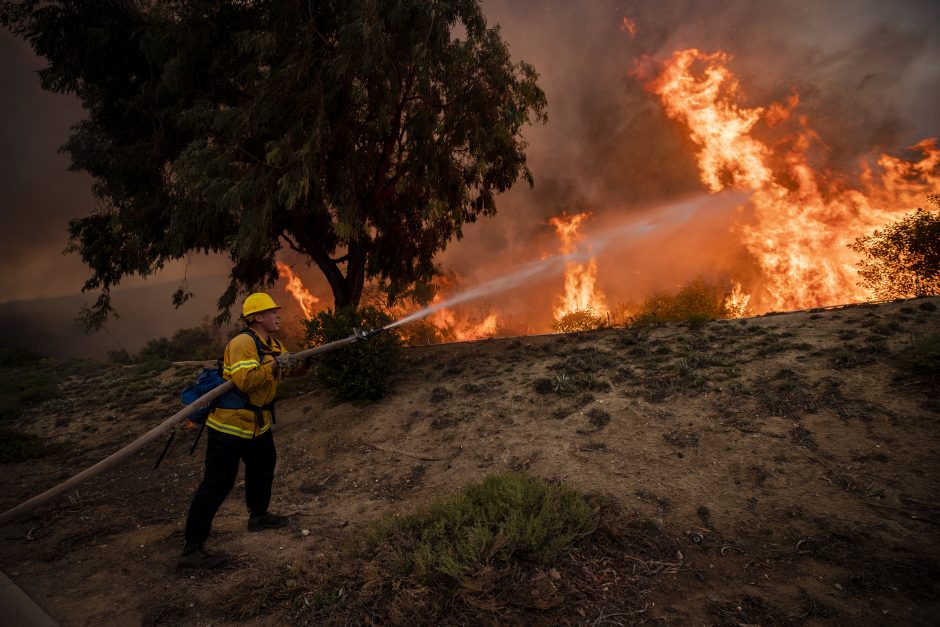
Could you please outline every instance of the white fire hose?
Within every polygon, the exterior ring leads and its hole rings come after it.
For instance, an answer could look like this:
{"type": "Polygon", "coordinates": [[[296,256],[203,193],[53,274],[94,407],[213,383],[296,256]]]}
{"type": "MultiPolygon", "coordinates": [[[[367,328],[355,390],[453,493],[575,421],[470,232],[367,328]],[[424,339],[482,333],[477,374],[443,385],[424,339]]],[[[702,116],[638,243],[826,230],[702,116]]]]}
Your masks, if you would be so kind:
{"type": "MultiPolygon", "coordinates": [[[[179,423],[227,392],[235,387],[233,382],[227,381],[191,403],[159,425],[124,447],[85,470],[0,515],[0,527],[28,514],[62,494],[70,491],[85,481],[116,466],[124,460],[158,438],[167,433],[179,423]]],[[[329,352],[370,337],[388,328],[384,327],[379,329],[368,331],[354,330],[354,334],[346,338],[292,354],[297,359],[306,359],[322,353],[329,352]]]]}

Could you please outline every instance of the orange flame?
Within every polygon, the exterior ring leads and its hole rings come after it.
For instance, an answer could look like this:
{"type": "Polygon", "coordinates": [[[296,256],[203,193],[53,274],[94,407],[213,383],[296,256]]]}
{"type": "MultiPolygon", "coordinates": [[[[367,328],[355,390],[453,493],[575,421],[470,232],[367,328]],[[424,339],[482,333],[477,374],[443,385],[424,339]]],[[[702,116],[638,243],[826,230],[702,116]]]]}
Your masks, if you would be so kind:
{"type": "Polygon", "coordinates": [[[623,18],[621,30],[627,32],[631,37],[635,38],[637,31],[637,26],[635,21],[624,15],[623,18]]]}
{"type": "Polygon", "coordinates": [[[286,291],[292,295],[302,310],[304,317],[308,320],[312,319],[314,311],[314,306],[318,303],[320,299],[311,294],[306,288],[300,278],[294,274],[290,267],[277,260],[276,265],[280,278],[286,279],[287,282],[285,287],[286,291]]]}
{"type": "Polygon", "coordinates": [[[453,336],[456,341],[464,341],[482,339],[495,336],[497,329],[497,317],[495,313],[487,315],[482,322],[476,323],[463,319],[459,319],[455,313],[447,309],[443,309],[432,316],[431,322],[444,332],[453,336]]]}
{"type": "Polygon", "coordinates": [[[661,97],[667,115],[686,124],[697,147],[701,180],[712,193],[728,188],[752,191],[753,220],[737,228],[744,245],[757,259],[762,272],[761,309],[785,310],[831,305],[866,299],[867,294],[857,286],[856,257],[845,245],[921,204],[925,196],[940,185],[940,150],[935,139],[925,139],[911,148],[922,153],[920,160],[908,161],[888,155],[881,155],[874,170],[865,159],[860,179],[853,184],[841,177],[816,170],[810,163],[810,149],[824,147],[805,115],[793,115],[800,99],[795,93],[783,104],[751,108],[739,106],[740,86],[726,65],[732,58],[723,52],[707,54],[691,49],[676,52],[647,88],[661,97]],[[768,128],[789,121],[799,127],[773,148],[753,135],[756,126],[762,121],[768,128]]]}
{"type": "Polygon", "coordinates": [[[741,318],[747,316],[750,312],[749,305],[751,296],[744,292],[742,285],[738,281],[733,281],[733,288],[731,292],[725,300],[725,308],[731,318],[741,318]]]}
{"type": "MultiPolygon", "coordinates": [[[[475,340],[493,337],[497,331],[498,316],[494,313],[489,313],[479,322],[479,316],[466,315],[466,311],[457,311],[449,309],[443,309],[429,316],[429,322],[440,330],[444,338],[448,340],[461,341],[475,340]]],[[[439,290],[432,300],[432,305],[444,301],[444,295],[455,291],[459,288],[460,278],[456,273],[450,273],[436,277],[433,282],[439,290]]]]}
{"type": "MultiPolygon", "coordinates": [[[[598,316],[608,313],[604,295],[596,289],[597,268],[595,259],[591,258],[587,263],[572,261],[566,262],[564,285],[565,289],[553,311],[556,320],[577,311],[591,311],[598,316]]],[[[582,223],[590,216],[589,212],[572,215],[563,212],[560,216],[550,218],[549,223],[553,225],[562,242],[562,254],[570,254],[575,252],[581,237],[578,231],[582,223]]]]}

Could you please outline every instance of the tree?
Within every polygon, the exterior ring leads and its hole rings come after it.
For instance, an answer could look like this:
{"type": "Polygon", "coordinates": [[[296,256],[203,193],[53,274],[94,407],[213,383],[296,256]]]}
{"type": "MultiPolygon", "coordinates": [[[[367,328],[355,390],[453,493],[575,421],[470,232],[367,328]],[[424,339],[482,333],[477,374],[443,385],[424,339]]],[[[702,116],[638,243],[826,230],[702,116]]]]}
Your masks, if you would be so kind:
{"type": "MultiPolygon", "coordinates": [[[[148,275],[193,252],[228,253],[232,263],[229,286],[218,302],[221,321],[238,295],[275,281],[275,253],[287,246],[311,260],[328,279],[337,309],[357,305],[366,279],[379,283],[393,302],[414,287],[428,284],[435,273],[434,256],[462,233],[463,224],[496,212],[495,197],[521,179],[533,184],[520,131],[528,122],[544,122],[546,102],[531,65],[513,62],[497,27],[488,27],[477,0],[283,0],[279,1],[141,0],[23,0],[2,4],[0,22],[30,43],[49,64],[39,75],[44,89],[77,94],[87,113],[62,149],[71,155],[73,169],[91,173],[99,206],[94,214],[70,222],[70,246],[93,271],[83,289],[101,291],[84,320],[91,327],[101,326],[111,312],[110,290],[128,274],[148,275]]],[[[177,307],[191,296],[182,284],[173,299],[177,307]]]]}
{"type": "MultiPolygon", "coordinates": [[[[863,258],[857,263],[861,280],[857,284],[872,291],[877,298],[884,299],[940,294],[940,213],[919,208],[896,222],[867,236],[858,238],[849,247],[863,258]]],[[[929,195],[928,201],[940,208],[940,195],[929,195]]]]}

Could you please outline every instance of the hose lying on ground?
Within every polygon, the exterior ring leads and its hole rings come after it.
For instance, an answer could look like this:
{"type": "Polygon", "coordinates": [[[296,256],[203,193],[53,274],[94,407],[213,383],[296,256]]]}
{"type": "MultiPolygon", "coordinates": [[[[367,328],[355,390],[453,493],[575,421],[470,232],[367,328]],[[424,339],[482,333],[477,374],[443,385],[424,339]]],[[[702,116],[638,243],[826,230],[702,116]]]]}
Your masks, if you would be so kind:
{"type": "MultiPolygon", "coordinates": [[[[194,413],[234,387],[234,383],[228,381],[194,401],[153,429],[91,467],[0,515],[0,526],[4,525],[31,513],[41,506],[50,502],[61,494],[69,492],[85,481],[112,468],[145,446],[163,435],[194,413]]],[[[368,338],[384,329],[365,331],[356,330],[352,336],[292,354],[299,359],[305,359],[322,353],[329,352],[368,338]]]]}

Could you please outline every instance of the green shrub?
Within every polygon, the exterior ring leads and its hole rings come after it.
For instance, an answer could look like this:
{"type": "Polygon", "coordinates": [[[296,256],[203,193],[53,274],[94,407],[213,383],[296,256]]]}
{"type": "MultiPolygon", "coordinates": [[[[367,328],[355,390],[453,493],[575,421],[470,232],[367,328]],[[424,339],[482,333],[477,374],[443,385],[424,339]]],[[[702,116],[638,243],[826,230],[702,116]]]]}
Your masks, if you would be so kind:
{"type": "MultiPolygon", "coordinates": [[[[159,338],[150,340],[140,351],[136,357],[136,361],[141,362],[158,360],[179,361],[197,360],[202,361],[215,359],[223,355],[229,333],[206,320],[200,326],[178,329],[171,338],[159,338]]],[[[115,357],[122,358],[119,352],[115,357]]]]}
{"type": "Polygon", "coordinates": [[[553,332],[566,333],[588,331],[604,327],[607,323],[607,319],[602,316],[595,315],[591,309],[577,310],[569,313],[556,320],[552,325],[553,332]]]}
{"type": "Polygon", "coordinates": [[[369,540],[380,561],[392,573],[430,583],[443,577],[464,578],[471,577],[492,562],[522,559],[544,564],[555,558],[560,551],[579,537],[593,531],[597,525],[595,513],[583,496],[571,488],[547,483],[523,473],[507,473],[487,477],[481,483],[470,485],[456,494],[432,503],[423,510],[400,518],[388,518],[373,529],[369,540]]]}
{"type": "MultiPolygon", "coordinates": [[[[317,371],[324,384],[331,388],[338,399],[347,401],[368,400],[377,400],[388,392],[390,381],[397,369],[401,354],[401,339],[393,329],[322,356],[317,371]]],[[[373,307],[366,307],[355,310],[350,308],[322,311],[307,323],[307,340],[316,346],[349,337],[355,329],[369,330],[383,327],[391,323],[392,319],[385,313],[373,307]]]]}
{"type": "Polygon", "coordinates": [[[726,305],[730,292],[718,285],[708,283],[700,278],[685,285],[676,293],[658,292],[648,297],[641,306],[640,310],[630,323],[635,326],[641,326],[674,322],[697,322],[731,317],[726,305]]]}

